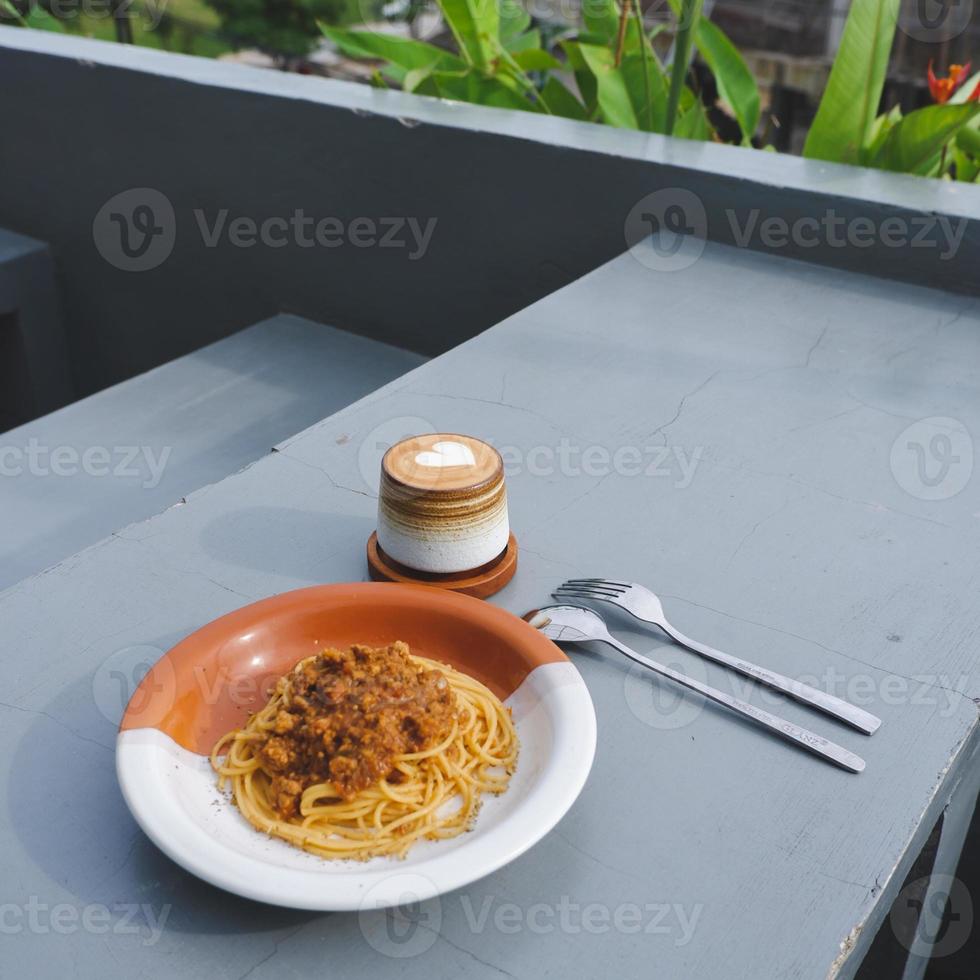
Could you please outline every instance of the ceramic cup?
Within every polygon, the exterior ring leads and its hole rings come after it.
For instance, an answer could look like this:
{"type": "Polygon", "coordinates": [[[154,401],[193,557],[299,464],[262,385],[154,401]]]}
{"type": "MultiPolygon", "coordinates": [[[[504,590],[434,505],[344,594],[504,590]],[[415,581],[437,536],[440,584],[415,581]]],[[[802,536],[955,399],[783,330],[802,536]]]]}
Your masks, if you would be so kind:
{"type": "Polygon", "coordinates": [[[502,457],[493,447],[473,437],[443,433],[411,437],[392,446],[382,458],[377,530],[378,544],[387,557],[410,569],[428,573],[456,573],[476,569],[498,558],[505,550],[510,536],[502,457]]]}

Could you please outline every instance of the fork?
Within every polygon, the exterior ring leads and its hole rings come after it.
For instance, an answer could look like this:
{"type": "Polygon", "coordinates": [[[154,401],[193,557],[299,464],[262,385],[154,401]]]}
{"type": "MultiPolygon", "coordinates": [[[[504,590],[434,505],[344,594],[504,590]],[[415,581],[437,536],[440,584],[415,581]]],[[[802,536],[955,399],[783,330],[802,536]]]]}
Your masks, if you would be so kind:
{"type": "Polygon", "coordinates": [[[732,656],[686,636],[668,622],[658,596],[642,585],[599,578],[570,579],[552,593],[556,599],[583,598],[609,603],[622,609],[639,621],[658,627],[677,643],[708,659],[723,665],[770,688],[781,691],[798,701],[839,719],[867,735],[873,734],[881,724],[881,720],[872,714],[840,698],[737,657],[732,656]]]}
{"type": "Polygon", "coordinates": [[[772,733],[853,773],[861,773],[865,768],[865,762],[859,756],[819,735],[698,681],[640,654],[614,638],[609,632],[603,619],[593,610],[580,606],[558,605],[530,611],[522,618],[557,643],[578,643],[596,641],[608,644],[633,661],[755,722],[772,733]]]}

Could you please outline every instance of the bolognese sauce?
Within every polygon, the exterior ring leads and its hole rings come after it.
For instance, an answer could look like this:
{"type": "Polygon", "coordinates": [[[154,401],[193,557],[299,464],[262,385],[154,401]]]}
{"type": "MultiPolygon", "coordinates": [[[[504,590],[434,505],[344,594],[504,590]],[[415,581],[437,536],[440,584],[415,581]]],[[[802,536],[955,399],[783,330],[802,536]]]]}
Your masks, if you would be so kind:
{"type": "Polygon", "coordinates": [[[297,817],[302,792],[311,786],[329,782],[344,801],[385,778],[397,783],[400,774],[393,764],[396,756],[424,751],[448,739],[457,717],[456,699],[445,675],[439,669],[428,669],[412,661],[407,644],[398,642],[382,648],[354,645],[347,650],[327,649],[299,664],[295,670],[278,681],[276,692],[282,700],[271,729],[263,733],[253,750],[272,777],[270,789],[271,802],[281,820],[297,817]]]}

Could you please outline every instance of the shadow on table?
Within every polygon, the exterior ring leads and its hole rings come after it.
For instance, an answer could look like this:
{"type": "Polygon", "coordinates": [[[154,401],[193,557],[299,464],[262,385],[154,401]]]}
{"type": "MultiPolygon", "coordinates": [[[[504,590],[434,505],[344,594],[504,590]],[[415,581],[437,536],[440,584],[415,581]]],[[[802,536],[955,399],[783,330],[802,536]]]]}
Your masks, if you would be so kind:
{"type": "MultiPolygon", "coordinates": [[[[156,918],[168,907],[165,929],[189,933],[237,934],[273,931],[313,920],[320,914],[268,906],[226,893],[190,875],[159,851],[136,825],[122,797],[115,775],[115,725],[100,710],[93,695],[90,675],[67,687],[37,715],[17,744],[10,768],[7,789],[12,828],[30,857],[52,881],[50,894],[36,894],[37,901],[51,905],[65,901],[63,888],[75,895],[78,905],[106,906],[120,916],[119,906],[130,904],[152,909],[156,918]]],[[[171,643],[171,638],[159,638],[154,644],[165,650],[171,643]]]]}
{"type": "Polygon", "coordinates": [[[252,506],[226,512],[207,523],[200,532],[200,542],[207,554],[219,561],[297,579],[312,584],[337,580],[337,574],[331,574],[332,559],[336,557],[337,568],[350,569],[350,554],[355,551],[358,557],[356,581],[367,579],[366,544],[376,525],[374,514],[369,517],[329,511],[317,512],[282,507],[252,506]],[[322,549],[310,549],[310,541],[322,541],[322,549]]]}

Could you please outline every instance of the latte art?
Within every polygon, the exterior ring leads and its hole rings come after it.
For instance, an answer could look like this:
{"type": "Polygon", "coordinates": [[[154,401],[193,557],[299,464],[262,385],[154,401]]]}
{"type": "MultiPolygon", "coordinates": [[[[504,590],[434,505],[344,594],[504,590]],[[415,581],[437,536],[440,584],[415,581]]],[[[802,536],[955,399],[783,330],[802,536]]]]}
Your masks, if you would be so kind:
{"type": "Polygon", "coordinates": [[[462,443],[451,441],[441,441],[434,444],[432,450],[425,450],[416,454],[415,459],[416,464],[430,467],[447,468],[457,466],[476,466],[476,460],[470,447],[462,443]]]}
{"type": "Polygon", "coordinates": [[[388,450],[382,462],[378,518],[378,544],[388,558],[411,569],[429,573],[454,573],[478,568],[498,558],[508,546],[509,528],[502,458],[493,447],[473,437],[451,434],[431,434],[407,439],[388,450]]]}

